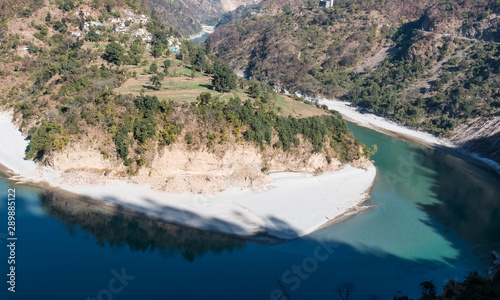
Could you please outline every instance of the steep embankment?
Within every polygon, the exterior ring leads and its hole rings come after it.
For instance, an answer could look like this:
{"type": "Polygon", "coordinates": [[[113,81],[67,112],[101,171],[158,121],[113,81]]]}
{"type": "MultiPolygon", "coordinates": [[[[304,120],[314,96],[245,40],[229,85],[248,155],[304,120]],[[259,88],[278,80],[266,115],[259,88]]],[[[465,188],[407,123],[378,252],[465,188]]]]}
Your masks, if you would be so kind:
{"type": "Polygon", "coordinates": [[[308,233],[353,211],[359,211],[376,174],[375,168],[368,160],[371,151],[351,134],[346,123],[339,114],[278,93],[271,87],[238,79],[231,68],[201,47],[177,41],[178,34],[160,23],[156,14],[149,15],[140,2],[129,0],[124,8],[120,4],[65,0],[54,4],[44,3],[37,10],[3,20],[7,30],[0,44],[0,59],[4,67],[0,77],[2,86],[1,109],[10,112],[8,116],[0,115],[0,159],[13,173],[9,173],[11,179],[60,188],[101,200],[138,213],[187,226],[238,235],[266,233],[285,238],[294,238],[308,233]],[[172,44],[181,48],[175,53],[165,48],[172,44]]]}
{"type": "Polygon", "coordinates": [[[498,29],[500,6],[496,1],[471,1],[459,2],[439,1],[431,3],[426,1],[386,1],[382,2],[350,1],[334,2],[332,9],[320,9],[315,6],[288,1],[267,0],[263,2],[259,13],[247,16],[235,23],[222,26],[209,38],[212,51],[249,77],[310,96],[343,99],[374,113],[414,128],[430,132],[443,137],[451,137],[455,143],[499,162],[500,158],[492,145],[498,144],[498,123],[494,121],[500,113],[500,60],[500,37],[498,29]],[[475,135],[467,134],[479,128],[479,124],[489,124],[487,129],[483,129],[475,135]]]}
{"type": "MultiPolygon", "coordinates": [[[[376,175],[375,167],[365,159],[364,169],[347,166],[336,172],[317,176],[293,173],[275,173],[269,179],[268,184],[262,185],[259,190],[237,187],[233,187],[214,196],[204,196],[194,193],[166,193],[150,187],[149,180],[145,184],[133,179],[128,181],[111,179],[113,175],[95,173],[91,167],[100,167],[99,155],[92,148],[75,151],[67,152],[65,156],[54,156],[55,160],[62,159],[55,165],[62,166],[91,163],[91,166],[80,166],[79,170],[68,170],[62,171],[28,162],[23,159],[27,142],[11,122],[9,115],[0,114],[0,127],[2,131],[0,138],[0,163],[5,163],[15,173],[20,175],[10,178],[37,184],[45,184],[97,199],[113,205],[119,205],[116,209],[163,220],[180,225],[240,236],[267,235],[287,239],[291,239],[310,233],[327,223],[339,221],[348,216],[368,208],[361,205],[365,200],[376,175]],[[80,162],[73,161],[81,158],[80,162]]],[[[198,153],[193,163],[202,162],[195,171],[199,174],[203,173],[205,167],[211,163],[217,164],[254,162],[252,154],[245,150],[228,153],[234,156],[214,162],[210,158],[210,153],[198,153]],[[241,157],[243,161],[234,161],[241,157]]],[[[182,165],[187,166],[189,159],[175,159],[189,154],[179,153],[174,149],[169,149],[165,154],[179,157],[165,157],[157,163],[173,160],[174,165],[161,165],[161,167],[174,168],[169,174],[175,176],[189,174],[182,170],[182,165]]],[[[188,184],[189,180],[181,176],[179,184],[188,184]]],[[[239,176],[249,176],[243,172],[236,175],[235,180],[239,176]]],[[[253,180],[251,175],[243,180],[253,180]]],[[[162,180],[168,184],[168,177],[162,180]]],[[[197,184],[204,185],[200,180],[197,184]]]]}
{"type": "Polygon", "coordinates": [[[106,178],[133,180],[138,183],[148,183],[158,190],[173,192],[215,193],[226,189],[229,185],[253,187],[269,182],[268,173],[282,171],[309,172],[335,171],[343,164],[369,156],[368,149],[351,135],[341,117],[280,95],[269,87],[257,87],[261,95],[250,97],[248,91],[237,87],[234,72],[220,61],[204,52],[206,48],[183,44],[177,54],[165,50],[165,45],[175,42],[174,33],[160,24],[156,16],[143,16],[144,7],[123,7],[110,5],[94,8],[92,3],[75,4],[70,1],[65,4],[49,4],[21,18],[12,18],[5,23],[11,32],[5,37],[1,46],[4,77],[0,79],[3,87],[2,108],[13,112],[17,124],[30,141],[26,157],[51,166],[62,172],[82,171],[106,178]],[[118,16],[128,16],[127,24],[115,29],[112,22],[118,16]],[[145,40],[152,43],[150,51],[146,51],[145,40]],[[295,118],[303,114],[310,114],[309,118],[295,118]],[[99,42],[107,43],[104,50],[99,42]]]}

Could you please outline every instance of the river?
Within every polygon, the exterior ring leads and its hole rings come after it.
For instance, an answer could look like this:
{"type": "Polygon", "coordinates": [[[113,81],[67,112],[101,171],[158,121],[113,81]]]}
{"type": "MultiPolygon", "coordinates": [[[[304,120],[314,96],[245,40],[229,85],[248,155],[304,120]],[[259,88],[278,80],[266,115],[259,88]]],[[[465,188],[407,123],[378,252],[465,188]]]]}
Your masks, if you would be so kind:
{"type": "Polygon", "coordinates": [[[491,261],[490,251],[500,247],[498,232],[500,225],[500,177],[490,171],[451,156],[350,124],[354,135],[368,145],[377,144],[378,152],[373,157],[379,173],[368,203],[373,209],[299,239],[276,245],[265,245],[223,235],[170,225],[109,211],[87,202],[68,198],[63,195],[1,180],[0,227],[0,274],[8,273],[6,240],[7,224],[7,188],[15,187],[17,196],[16,295],[7,291],[6,275],[1,282],[0,299],[272,299],[274,294],[281,294],[277,277],[293,299],[340,299],[335,288],[348,281],[354,285],[353,299],[367,299],[371,296],[389,300],[400,291],[413,298],[420,294],[419,283],[430,279],[440,288],[449,279],[461,280],[473,269],[485,273],[491,261]]]}
{"type": "Polygon", "coordinates": [[[203,24],[201,25],[202,29],[200,32],[189,37],[189,40],[191,40],[193,44],[193,45],[198,46],[207,40],[210,34],[213,33],[216,27],[214,26],[212,26],[203,24]]]}

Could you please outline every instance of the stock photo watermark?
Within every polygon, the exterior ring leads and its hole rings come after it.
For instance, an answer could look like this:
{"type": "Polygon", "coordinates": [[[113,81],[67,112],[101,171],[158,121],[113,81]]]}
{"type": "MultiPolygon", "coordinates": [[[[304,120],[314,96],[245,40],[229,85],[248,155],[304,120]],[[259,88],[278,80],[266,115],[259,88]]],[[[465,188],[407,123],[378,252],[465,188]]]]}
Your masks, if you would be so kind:
{"type": "Polygon", "coordinates": [[[7,221],[7,234],[1,235],[2,239],[6,237],[8,252],[8,256],[7,260],[8,266],[7,281],[8,287],[8,291],[15,293],[16,289],[16,243],[17,239],[16,232],[16,193],[15,189],[8,189],[7,206],[8,206],[7,221]]]}
{"type": "Polygon", "coordinates": [[[112,276],[108,283],[106,287],[98,291],[95,297],[87,297],[87,300],[113,300],[114,296],[119,294],[128,286],[130,281],[134,280],[136,276],[128,274],[124,266],[119,272],[113,269],[111,271],[112,276]]]}
{"type": "Polygon", "coordinates": [[[397,172],[387,172],[384,177],[384,178],[393,191],[398,185],[404,184],[408,184],[407,179],[414,174],[417,167],[422,165],[431,154],[433,150],[426,147],[416,150],[411,151],[407,158],[401,155],[398,156],[395,161],[397,164],[397,172]]]}
{"type": "Polygon", "coordinates": [[[319,244],[315,247],[311,256],[304,258],[300,264],[295,264],[283,272],[280,278],[277,278],[280,288],[272,290],[269,295],[271,300],[286,300],[291,298],[287,291],[295,292],[299,289],[303,281],[309,279],[312,274],[318,270],[320,263],[326,261],[334,253],[335,249],[339,247],[337,244],[329,244],[326,242],[319,242],[319,244]]]}

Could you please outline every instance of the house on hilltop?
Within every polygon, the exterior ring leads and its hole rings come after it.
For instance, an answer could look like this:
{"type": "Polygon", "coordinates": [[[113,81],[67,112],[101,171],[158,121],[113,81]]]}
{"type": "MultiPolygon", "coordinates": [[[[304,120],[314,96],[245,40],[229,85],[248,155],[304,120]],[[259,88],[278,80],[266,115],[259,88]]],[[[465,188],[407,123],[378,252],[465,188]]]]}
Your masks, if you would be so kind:
{"type": "Polygon", "coordinates": [[[333,0],[320,0],[319,3],[319,7],[329,8],[333,7],[333,0]]]}
{"type": "Polygon", "coordinates": [[[125,11],[123,12],[129,16],[133,16],[135,15],[133,11],[129,9],[125,9],[122,11],[125,11]]]}

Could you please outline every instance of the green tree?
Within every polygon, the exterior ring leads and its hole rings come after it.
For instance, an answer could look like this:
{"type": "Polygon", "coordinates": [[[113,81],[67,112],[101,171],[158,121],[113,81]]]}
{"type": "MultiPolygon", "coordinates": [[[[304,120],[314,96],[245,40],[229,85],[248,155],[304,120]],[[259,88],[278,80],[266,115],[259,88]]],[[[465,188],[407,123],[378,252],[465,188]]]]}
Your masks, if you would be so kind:
{"type": "Polygon", "coordinates": [[[144,45],[141,41],[136,39],[130,46],[129,52],[133,55],[143,54],[141,53],[143,53],[145,49],[144,45]]]}
{"type": "Polygon", "coordinates": [[[156,58],[161,57],[164,51],[165,47],[163,43],[159,42],[158,42],[154,44],[151,50],[151,53],[154,58],[156,58]]]}
{"type": "Polygon", "coordinates": [[[203,106],[204,105],[208,105],[212,99],[211,94],[210,92],[203,92],[197,97],[198,103],[198,104],[203,106]]]}
{"type": "Polygon", "coordinates": [[[51,16],[50,12],[47,12],[47,14],[45,18],[45,22],[50,23],[51,21],[51,16]]]}
{"type": "Polygon", "coordinates": [[[85,39],[91,42],[98,42],[100,40],[100,36],[98,35],[94,29],[92,29],[86,34],[85,39]]]}
{"type": "Polygon", "coordinates": [[[124,50],[120,45],[114,42],[107,44],[106,49],[103,58],[108,61],[117,65],[119,65],[122,63],[124,50]]]}
{"type": "Polygon", "coordinates": [[[201,47],[194,47],[190,49],[190,61],[194,68],[198,71],[204,72],[202,71],[205,70],[206,66],[205,50],[201,47]]]}
{"type": "Polygon", "coordinates": [[[150,116],[142,118],[140,118],[136,119],[134,125],[134,136],[139,142],[144,143],[146,142],[148,138],[155,136],[157,130],[156,128],[157,126],[155,120],[150,116]]]}
{"type": "Polygon", "coordinates": [[[120,157],[125,160],[127,157],[129,153],[129,148],[130,140],[128,136],[128,134],[131,130],[131,125],[126,125],[122,124],[118,127],[118,131],[116,134],[113,138],[117,152],[117,156],[120,157]]]}
{"type": "MultiPolygon", "coordinates": [[[[144,111],[150,111],[154,112],[158,110],[160,106],[160,102],[158,98],[155,96],[139,96],[135,98],[134,103],[139,110],[144,111]]],[[[165,104],[162,105],[165,106],[165,104]]]]}
{"type": "Polygon", "coordinates": [[[19,11],[20,16],[23,17],[27,17],[31,16],[32,12],[33,11],[29,8],[21,8],[19,11]]]}
{"type": "Polygon", "coordinates": [[[152,84],[155,90],[160,90],[161,86],[162,86],[162,82],[164,78],[164,75],[162,74],[158,74],[151,76],[150,81],[152,84]]]}
{"type": "Polygon", "coordinates": [[[40,30],[40,34],[43,36],[46,36],[48,33],[48,28],[44,26],[44,28],[43,26],[40,30]]]}
{"type": "Polygon", "coordinates": [[[156,63],[157,62],[153,62],[150,66],[149,69],[149,73],[152,74],[157,74],[158,72],[158,67],[156,63]]]}
{"type": "Polygon", "coordinates": [[[212,83],[216,90],[224,92],[228,92],[232,89],[236,89],[236,76],[234,73],[233,69],[226,64],[225,63],[217,62],[214,67],[214,73],[212,83]]]}
{"type": "Polygon", "coordinates": [[[38,130],[36,135],[32,136],[30,143],[30,147],[29,151],[25,155],[27,159],[33,158],[39,160],[52,149],[54,139],[56,134],[62,133],[62,127],[56,123],[43,121],[42,124],[38,130]]]}
{"type": "Polygon", "coordinates": [[[56,1],[57,5],[58,5],[59,9],[67,11],[70,11],[75,8],[74,4],[72,0],[65,0],[63,1],[60,0],[56,1]]]}
{"type": "Polygon", "coordinates": [[[262,90],[260,82],[253,80],[251,82],[250,80],[248,87],[248,91],[252,97],[257,99],[261,97],[262,91],[262,90]]]}
{"type": "Polygon", "coordinates": [[[57,21],[55,22],[53,27],[54,29],[55,30],[63,34],[67,31],[68,27],[66,24],[66,19],[63,18],[62,21],[57,21]]]}

